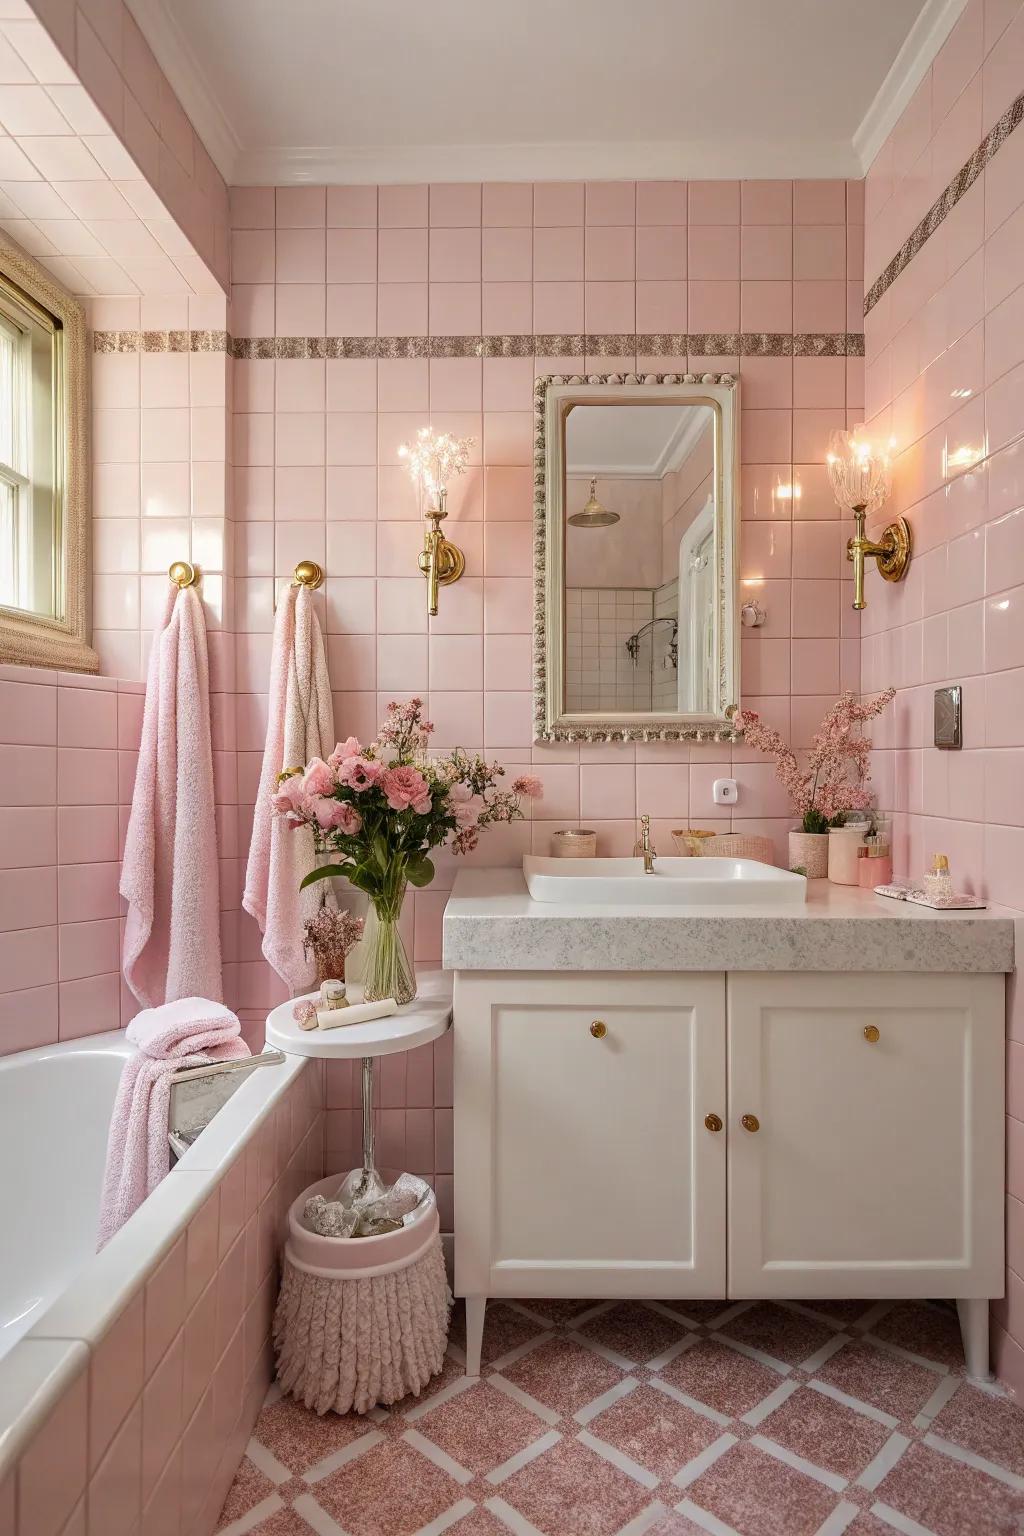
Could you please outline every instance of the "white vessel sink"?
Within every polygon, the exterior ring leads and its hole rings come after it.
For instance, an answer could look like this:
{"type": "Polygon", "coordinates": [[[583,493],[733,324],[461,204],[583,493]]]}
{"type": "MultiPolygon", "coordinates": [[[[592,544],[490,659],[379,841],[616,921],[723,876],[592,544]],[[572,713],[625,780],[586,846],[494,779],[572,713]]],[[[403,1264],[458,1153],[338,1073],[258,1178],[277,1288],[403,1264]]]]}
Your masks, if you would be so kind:
{"type": "Polygon", "coordinates": [[[716,857],[656,857],[652,874],[644,874],[642,858],[566,859],[526,855],[522,863],[530,895],[535,901],[598,906],[638,906],[669,905],[688,907],[751,905],[794,906],[806,902],[806,877],[752,860],[716,857]]]}

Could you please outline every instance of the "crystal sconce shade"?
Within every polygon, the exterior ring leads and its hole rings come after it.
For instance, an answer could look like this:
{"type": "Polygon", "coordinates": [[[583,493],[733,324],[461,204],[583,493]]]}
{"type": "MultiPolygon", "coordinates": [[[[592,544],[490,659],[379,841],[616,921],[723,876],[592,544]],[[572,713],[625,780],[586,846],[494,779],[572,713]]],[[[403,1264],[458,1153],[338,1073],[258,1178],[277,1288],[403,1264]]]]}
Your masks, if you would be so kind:
{"type": "Polygon", "coordinates": [[[464,473],[468,465],[472,439],[458,439],[444,433],[436,434],[428,426],[420,429],[413,444],[402,444],[398,450],[400,458],[408,464],[410,474],[419,491],[421,508],[425,497],[427,504],[423,511],[427,524],[424,536],[424,546],[418,557],[418,564],[428,583],[428,614],[435,617],[438,612],[439,586],[457,581],[465,571],[464,553],[442,534],[440,525],[447,515],[446,505],[447,483],[452,476],[464,473]]]}
{"type": "Polygon", "coordinates": [[[864,609],[864,566],[866,558],[874,557],[884,580],[899,581],[905,576],[910,560],[912,545],[911,530],[905,518],[900,517],[886,527],[879,542],[869,540],[865,533],[866,516],[884,503],[891,491],[891,463],[887,449],[874,448],[860,427],[850,431],[836,430],[831,434],[826,462],[834,497],[840,508],[853,513],[856,533],[848,542],[847,557],[854,565],[854,609],[864,609]]]}

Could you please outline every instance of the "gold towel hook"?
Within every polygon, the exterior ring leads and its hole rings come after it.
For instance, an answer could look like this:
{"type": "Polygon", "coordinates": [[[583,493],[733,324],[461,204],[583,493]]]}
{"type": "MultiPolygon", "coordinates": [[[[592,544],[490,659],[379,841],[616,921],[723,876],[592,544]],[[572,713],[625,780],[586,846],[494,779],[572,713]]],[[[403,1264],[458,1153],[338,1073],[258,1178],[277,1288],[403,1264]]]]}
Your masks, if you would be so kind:
{"type": "Polygon", "coordinates": [[[305,587],[309,590],[314,590],[321,586],[324,580],[325,574],[322,567],[316,562],[311,560],[299,561],[294,570],[294,585],[305,587]]]}
{"type": "Polygon", "coordinates": [[[168,574],[170,582],[182,590],[197,584],[200,574],[199,568],[187,561],[176,561],[169,567],[168,574]]]}

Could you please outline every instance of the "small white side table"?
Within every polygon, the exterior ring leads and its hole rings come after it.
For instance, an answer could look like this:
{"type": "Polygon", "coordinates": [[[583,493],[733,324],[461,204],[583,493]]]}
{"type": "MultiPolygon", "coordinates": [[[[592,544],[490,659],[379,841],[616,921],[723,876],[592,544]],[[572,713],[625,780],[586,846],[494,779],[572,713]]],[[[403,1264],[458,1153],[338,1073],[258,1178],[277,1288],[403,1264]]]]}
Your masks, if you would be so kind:
{"type": "MultiPolygon", "coordinates": [[[[324,1030],[301,1030],[292,1013],[298,998],[281,1004],[269,1014],[266,1026],[266,1042],[290,1055],[331,1059],[361,1059],[362,1154],[362,1177],[355,1192],[365,1191],[372,1178],[377,1176],[374,1162],[373,1089],[373,1058],[411,1049],[443,1036],[452,1023],[452,976],[439,970],[417,973],[418,995],[411,1003],[401,1007],[397,1014],[371,1021],[324,1030]]],[[[350,1002],[362,1002],[362,987],[353,983],[348,989],[350,1002]]],[[[319,993],[310,993],[305,996],[314,1000],[319,993]]]]}

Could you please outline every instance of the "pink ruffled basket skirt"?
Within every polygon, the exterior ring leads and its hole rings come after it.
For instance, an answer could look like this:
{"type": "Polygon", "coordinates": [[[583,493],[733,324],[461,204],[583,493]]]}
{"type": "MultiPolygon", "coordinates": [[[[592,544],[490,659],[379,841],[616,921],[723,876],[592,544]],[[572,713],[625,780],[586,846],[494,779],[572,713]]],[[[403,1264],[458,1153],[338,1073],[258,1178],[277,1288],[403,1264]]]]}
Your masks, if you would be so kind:
{"type": "Polygon", "coordinates": [[[320,1236],[304,1226],[301,1213],[312,1195],[333,1196],[340,1179],[334,1175],[306,1189],[290,1207],[281,1288],[273,1325],[278,1378],[282,1389],[321,1415],[328,1411],[365,1413],[378,1404],[390,1404],[408,1395],[417,1395],[443,1366],[452,1300],[445,1271],[435,1196],[432,1191],[403,1229],[376,1237],[341,1239],[320,1236]]]}

